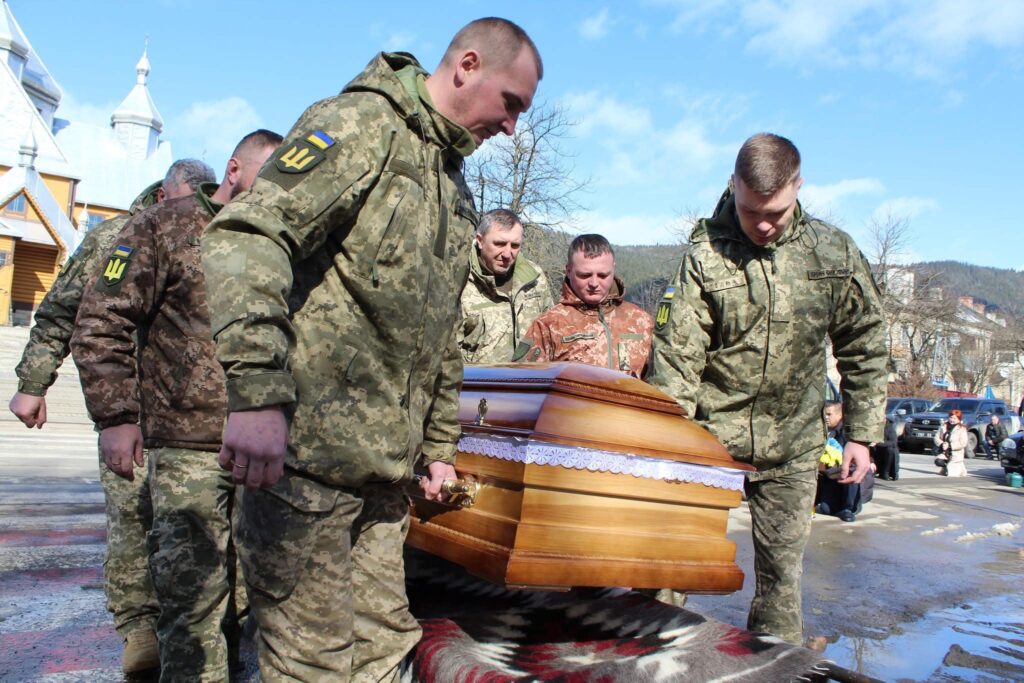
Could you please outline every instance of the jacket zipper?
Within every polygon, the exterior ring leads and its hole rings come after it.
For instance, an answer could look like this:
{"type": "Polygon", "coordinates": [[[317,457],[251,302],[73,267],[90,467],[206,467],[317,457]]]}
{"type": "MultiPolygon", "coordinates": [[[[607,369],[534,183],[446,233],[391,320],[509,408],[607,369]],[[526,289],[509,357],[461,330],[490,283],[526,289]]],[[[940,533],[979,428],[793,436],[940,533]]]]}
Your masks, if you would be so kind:
{"type": "Polygon", "coordinates": [[[618,368],[615,362],[615,351],[613,351],[613,343],[612,332],[603,315],[600,304],[599,304],[597,308],[598,317],[605,331],[608,350],[608,368],[615,370],[618,368]]]}

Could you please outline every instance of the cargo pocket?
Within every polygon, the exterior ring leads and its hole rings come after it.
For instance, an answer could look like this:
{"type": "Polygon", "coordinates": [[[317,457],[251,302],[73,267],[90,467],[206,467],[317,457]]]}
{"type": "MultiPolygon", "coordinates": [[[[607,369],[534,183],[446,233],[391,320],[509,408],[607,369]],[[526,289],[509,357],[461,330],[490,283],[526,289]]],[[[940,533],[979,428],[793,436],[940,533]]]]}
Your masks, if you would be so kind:
{"type": "Polygon", "coordinates": [[[250,589],[274,600],[283,600],[291,594],[305,570],[325,518],[335,506],[337,493],[318,486],[314,492],[301,490],[309,487],[303,485],[295,486],[296,482],[307,481],[297,477],[287,477],[272,489],[244,491],[235,527],[235,543],[246,581],[250,589]]]}

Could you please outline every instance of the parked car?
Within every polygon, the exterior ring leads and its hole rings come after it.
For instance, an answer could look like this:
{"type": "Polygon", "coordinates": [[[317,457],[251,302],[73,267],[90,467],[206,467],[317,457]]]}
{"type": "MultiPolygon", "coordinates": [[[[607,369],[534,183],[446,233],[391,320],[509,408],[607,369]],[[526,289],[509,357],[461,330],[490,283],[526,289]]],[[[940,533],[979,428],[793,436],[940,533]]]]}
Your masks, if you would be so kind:
{"type": "Polygon", "coordinates": [[[893,421],[896,429],[897,438],[901,438],[904,432],[907,418],[911,415],[927,411],[933,405],[934,401],[922,398],[906,397],[890,397],[886,399],[885,415],[886,419],[893,421]]]}
{"type": "Polygon", "coordinates": [[[1024,431],[1018,431],[1003,441],[1000,447],[999,457],[1001,465],[1006,473],[1016,472],[1024,475],[1024,431]]]}
{"type": "Polygon", "coordinates": [[[924,450],[931,451],[935,449],[934,437],[952,409],[960,409],[964,415],[962,421],[968,432],[968,447],[964,457],[972,457],[983,444],[985,426],[989,424],[991,415],[997,415],[1006,422],[1007,430],[1016,431],[1020,426],[1019,418],[1010,410],[1002,400],[993,399],[956,397],[942,399],[934,404],[927,412],[913,414],[908,417],[900,444],[901,449],[907,451],[924,450]]]}

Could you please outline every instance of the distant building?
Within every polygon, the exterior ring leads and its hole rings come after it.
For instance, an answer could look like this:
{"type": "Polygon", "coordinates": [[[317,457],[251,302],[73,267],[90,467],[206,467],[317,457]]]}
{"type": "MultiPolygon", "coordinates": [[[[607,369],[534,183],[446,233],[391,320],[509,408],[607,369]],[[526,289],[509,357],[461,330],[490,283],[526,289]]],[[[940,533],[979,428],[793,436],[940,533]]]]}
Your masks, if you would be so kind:
{"type": "Polygon", "coordinates": [[[0,324],[27,324],[67,257],[76,249],[86,231],[97,223],[126,211],[135,195],[144,187],[162,177],[172,160],[170,144],[159,139],[164,124],[145,85],[150,66],[145,50],[136,67],[136,84],[112,114],[109,127],[61,119],[58,114],[62,91],[16,21],[6,0],[0,0],[0,225],[0,324]]]}

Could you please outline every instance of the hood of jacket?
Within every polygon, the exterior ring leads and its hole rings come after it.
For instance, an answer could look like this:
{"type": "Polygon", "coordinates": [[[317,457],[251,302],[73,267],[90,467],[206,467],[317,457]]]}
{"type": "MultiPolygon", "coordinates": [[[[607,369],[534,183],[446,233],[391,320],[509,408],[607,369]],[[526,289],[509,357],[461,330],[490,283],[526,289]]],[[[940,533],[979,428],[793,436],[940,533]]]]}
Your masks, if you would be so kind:
{"type": "Polygon", "coordinates": [[[139,212],[156,204],[158,191],[162,188],[162,180],[153,183],[144,189],[133,201],[129,209],[129,214],[134,215],[139,212]]]}
{"type": "Polygon", "coordinates": [[[779,239],[767,245],[755,245],[743,231],[737,215],[735,196],[729,187],[719,200],[712,217],[700,220],[691,233],[690,241],[694,243],[725,239],[745,243],[752,248],[773,251],[781,245],[797,239],[804,230],[806,225],[805,216],[802,205],[798,202],[792,219],[779,239]]]}
{"type": "Polygon", "coordinates": [[[416,134],[464,157],[475,151],[475,143],[469,131],[446,117],[435,109],[425,88],[425,80],[428,75],[413,55],[404,52],[382,53],[375,56],[361,73],[345,86],[342,92],[373,92],[381,95],[390,101],[393,108],[416,134]]]}
{"type": "Polygon", "coordinates": [[[582,301],[572,289],[567,278],[563,280],[561,298],[559,303],[563,305],[573,306],[583,312],[596,312],[598,308],[605,309],[612,307],[617,306],[623,302],[625,289],[624,282],[616,275],[613,284],[607,296],[599,306],[591,305],[582,301]]]}

